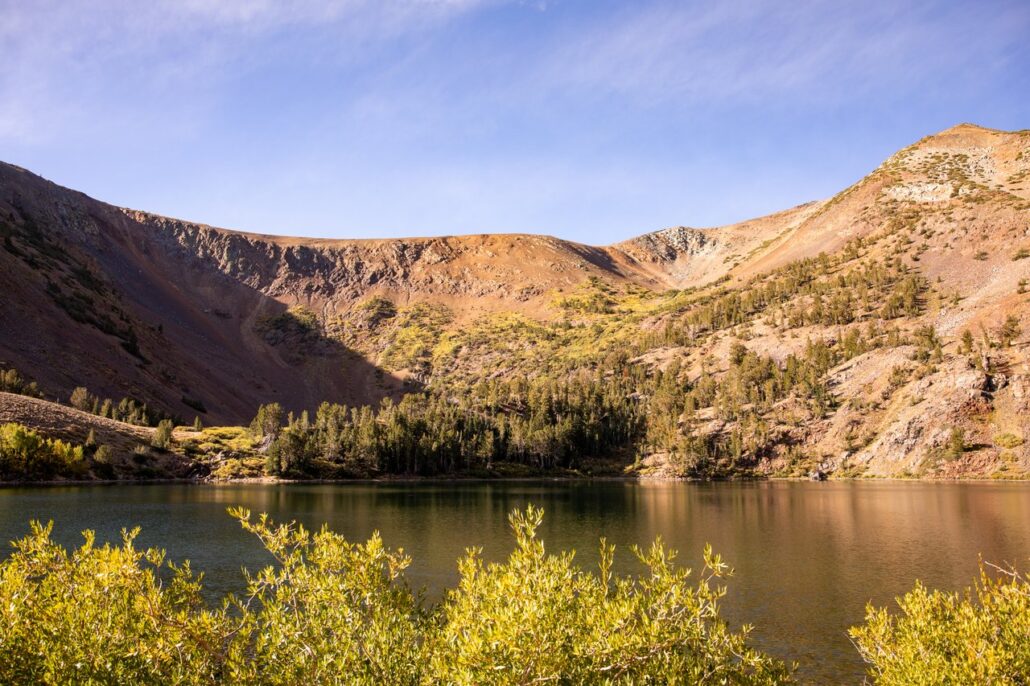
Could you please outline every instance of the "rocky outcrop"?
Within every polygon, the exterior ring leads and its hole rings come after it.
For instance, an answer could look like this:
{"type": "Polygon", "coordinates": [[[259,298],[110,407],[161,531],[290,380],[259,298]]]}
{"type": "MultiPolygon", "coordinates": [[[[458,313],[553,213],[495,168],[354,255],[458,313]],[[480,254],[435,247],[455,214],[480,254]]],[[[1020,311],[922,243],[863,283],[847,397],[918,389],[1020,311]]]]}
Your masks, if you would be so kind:
{"type": "Polygon", "coordinates": [[[714,252],[718,244],[714,232],[684,227],[675,227],[643,235],[620,245],[622,248],[641,261],[656,262],[670,262],[685,256],[695,256],[714,252]]]}

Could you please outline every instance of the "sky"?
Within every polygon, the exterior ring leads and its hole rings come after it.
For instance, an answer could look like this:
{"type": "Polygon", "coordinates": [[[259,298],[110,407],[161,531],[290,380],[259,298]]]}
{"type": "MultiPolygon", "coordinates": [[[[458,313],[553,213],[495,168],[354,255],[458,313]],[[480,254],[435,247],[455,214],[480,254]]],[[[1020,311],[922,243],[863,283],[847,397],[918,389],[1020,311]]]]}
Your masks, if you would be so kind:
{"type": "Polygon", "coordinates": [[[0,158],[107,202],[219,226],[262,233],[349,238],[508,232],[542,233],[603,245],[667,226],[720,226],[829,196],[858,180],[900,147],[963,121],[1008,130],[1030,128],[1030,3],[1025,0],[938,1],[848,1],[480,0],[0,0],[0,158]]]}

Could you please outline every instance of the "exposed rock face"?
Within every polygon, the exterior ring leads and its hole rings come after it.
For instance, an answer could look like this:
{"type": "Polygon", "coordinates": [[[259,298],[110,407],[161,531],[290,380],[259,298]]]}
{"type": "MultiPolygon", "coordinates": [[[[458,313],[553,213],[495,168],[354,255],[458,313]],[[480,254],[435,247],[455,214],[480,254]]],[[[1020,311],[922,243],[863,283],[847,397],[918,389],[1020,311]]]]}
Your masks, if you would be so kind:
{"type": "Polygon", "coordinates": [[[714,252],[717,243],[712,232],[682,227],[675,227],[644,235],[623,244],[623,249],[629,251],[636,248],[635,254],[644,260],[652,262],[668,262],[683,256],[692,256],[714,252]]]}
{"type": "Polygon", "coordinates": [[[864,466],[870,475],[889,476],[904,471],[917,474],[939,462],[956,456],[947,454],[949,440],[953,429],[966,425],[967,420],[985,415],[989,412],[988,377],[984,372],[971,368],[965,360],[954,360],[935,373],[911,384],[898,396],[878,430],[877,439],[846,459],[848,464],[864,466]]]}
{"type": "Polygon", "coordinates": [[[901,184],[884,189],[885,194],[896,200],[908,200],[920,202],[940,202],[948,200],[955,193],[961,193],[963,189],[956,189],[954,185],[950,183],[927,182],[923,183],[901,184]]]}

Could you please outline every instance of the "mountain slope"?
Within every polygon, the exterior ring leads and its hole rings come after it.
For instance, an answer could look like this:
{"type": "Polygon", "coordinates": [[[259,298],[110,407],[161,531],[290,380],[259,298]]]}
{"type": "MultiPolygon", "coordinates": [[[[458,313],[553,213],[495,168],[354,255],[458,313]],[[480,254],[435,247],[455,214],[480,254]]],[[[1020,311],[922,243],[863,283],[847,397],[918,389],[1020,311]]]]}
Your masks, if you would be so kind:
{"type": "Polygon", "coordinates": [[[404,368],[386,372],[346,348],[330,333],[339,320],[373,297],[387,299],[397,308],[431,302],[449,322],[460,324],[485,313],[509,310],[544,317],[553,296],[592,277],[613,283],[663,288],[675,285],[675,279],[660,269],[641,268],[633,256],[660,262],[678,258],[692,247],[669,245],[658,258],[645,250],[597,248],[543,236],[495,235],[389,240],[316,240],[250,235],[113,207],[48,182],[20,168],[0,164],[0,227],[5,249],[0,252],[0,284],[7,295],[0,307],[0,361],[32,372],[42,386],[62,396],[83,384],[105,396],[147,398],[174,414],[189,415],[201,404],[215,421],[239,421],[249,416],[260,402],[278,400],[293,408],[309,407],[325,399],[354,404],[368,402],[413,387],[404,368]]]}
{"type": "MultiPolygon", "coordinates": [[[[603,248],[529,235],[334,241],[249,235],[113,207],[51,184],[14,166],[0,166],[0,285],[9,296],[0,305],[0,360],[22,369],[59,397],[81,384],[104,396],[136,395],[187,419],[203,405],[206,422],[249,420],[258,404],[278,400],[291,409],[313,408],[323,400],[359,405],[425,387],[457,402],[487,381],[524,378],[575,379],[586,373],[630,380],[632,395],[649,403],[646,434],[633,449],[644,469],[704,475],[724,463],[784,474],[814,468],[845,473],[991,473],[1001,464],[1026,462],[1027,369],[1021,329],[1026,319],[1030,248],[1030,132],[1009,133],[964,124],[914,143],[836,197],[736,225],[709,229],[672,228],[603,248]],[[975,449],[950,462],[942,458],[957,432],[975,449]]],[[[519,413],[526,410],[494,398],[489,406],[519,413]]]]}

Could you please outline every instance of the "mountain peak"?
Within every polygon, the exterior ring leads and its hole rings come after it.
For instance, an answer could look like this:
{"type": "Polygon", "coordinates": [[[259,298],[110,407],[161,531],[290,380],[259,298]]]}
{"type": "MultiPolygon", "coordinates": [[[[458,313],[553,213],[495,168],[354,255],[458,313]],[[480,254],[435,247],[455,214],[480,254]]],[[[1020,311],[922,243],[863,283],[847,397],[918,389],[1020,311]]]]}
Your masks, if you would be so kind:
{"type": "Polygon", "coordinates": [[[961,122],[939,132],[934,135],[940,135],[961,133],[974,132],[1002,133],[999,130],[986,127],[970,122],[961,122]]]}
{"type": "Polygon", "coordinates": [[[935,145],[960,146],[981,145],[988,144],[997,137],[1010,135],[1010,132],[990,128],[967,122],[963,122],[926,137],[916,144],[923,145],[927,143],[935,145]]]}

